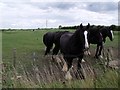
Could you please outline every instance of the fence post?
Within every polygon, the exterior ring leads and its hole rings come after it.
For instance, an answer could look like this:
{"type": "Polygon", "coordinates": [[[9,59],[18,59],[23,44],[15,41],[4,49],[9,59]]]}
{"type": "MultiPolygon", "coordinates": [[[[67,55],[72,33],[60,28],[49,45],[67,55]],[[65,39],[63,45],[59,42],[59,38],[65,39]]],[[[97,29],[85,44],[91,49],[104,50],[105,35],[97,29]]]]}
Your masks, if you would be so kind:
{"type": "Polygon", "coordinates": [[[13,65],[15,69],[16,67],[16,48],[14,48],[13,51],[13,65]]]}

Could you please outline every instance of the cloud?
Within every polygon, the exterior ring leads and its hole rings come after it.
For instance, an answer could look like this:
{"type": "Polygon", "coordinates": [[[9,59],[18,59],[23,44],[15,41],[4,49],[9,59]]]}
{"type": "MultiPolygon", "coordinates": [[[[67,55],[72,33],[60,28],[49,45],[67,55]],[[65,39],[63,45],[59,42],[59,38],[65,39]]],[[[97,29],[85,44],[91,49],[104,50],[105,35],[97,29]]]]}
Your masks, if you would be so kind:
{"type": "Polygon", "coordinates": [[[91,11],[98,12],[106,12],[113,11],[118,9],[117,3],[113,2],[114,3],[108,2],[93,2],[95,3],[91,3],[87,5],[87,9],[91,11]]]}
{"type": "Polygon", "coordinates": [[[0,13],[1,11],[0,18],[0,28],[39,28],[37,27],[41,28],[46,27],[46,19],[48,22],[48,27],[57,27],[60,25],[64,26],[67,25],[79,25],[80,23],[87,24],[88,22],[92,24],[97,24],[106,25],[117,24],[118,18],[118,7],[116,2],[77,2],[31,2],[28,0],[27,1],[21,0],[22,1],[18,0],[16,2],[11,0],[11,2],[6,0],[0,2],[0,13]]]}
{"type": "Polygon", "coordinates": [[[65,1],[61,0],[29,0],[32,2],[118,2],[120,0],[101,0],[103,1],[99,0],[63,0],[65,1]]]}
{"type": "Polygon", "coordinates": [[[75,2],[29,2],[29,3],[31,6],[36,7],[40,9],[50,9],[48,8],[60,9],[65,10],[73,7],[74,5],[75,7],[75,2]]]}

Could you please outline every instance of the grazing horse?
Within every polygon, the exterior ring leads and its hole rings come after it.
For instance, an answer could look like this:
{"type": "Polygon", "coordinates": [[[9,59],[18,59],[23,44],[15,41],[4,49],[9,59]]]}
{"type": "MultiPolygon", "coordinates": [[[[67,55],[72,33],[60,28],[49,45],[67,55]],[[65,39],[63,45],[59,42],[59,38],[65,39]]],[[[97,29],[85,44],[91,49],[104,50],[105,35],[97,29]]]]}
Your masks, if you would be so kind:
{"type": "Polygon", "coordinates": [[[53,46],[54,43],[55,45],[55,47],[54,47],[52,55],[57,55],[58,51],[59,53],[60,45],[60,39],[61,35],[64,35],[62,34],[69,32],[67,31],[59,31],[55,32],[47,32],[45,35],[44,33],[43,40],[44,45],[45,43],[46,49],[45,54],[43,55],[47,55],[49,53],[53,46]]]}
{"type": "Polygon", "coordinates": [[[113,30],[112,32],[111,27],[99,27],[95,28],[93,27],[89,29],[88,36],[88,41],[89,45],[92,44],[97,44],[97,50],[96,48],[95,58],[99,58],[99,55],[102,59],[101,51],[102,52],[103,47],[103,43],[105,43],[106,39],[106,37],[110,37],[109,38],[112,42],[114,37],[113,34],[113,30]]]}
{"type": "Polygon", "coordinates": [[[89,47],[89,46],[87,38],[87,29],[89,29],[90,25],[91,24],[86,25],[88,26],[84,28],[82,24],[81,22],[81,24],[74,33],[66,33],[61,36],[60,41],[60,50],[63,55],[63,57],[66,63],[67,67],[68,68],[64,71],[70,72],[69,71],[72,65],[72,62],[74,58],[78,58],[78,63],[77,68],[78,66],[77,70],[82,79],[84,79],[84,76],[81,71],[81,62],[84,55],[84,49],[89,47]],[[82,76],[80,74],[81,72],[82,76]]]}

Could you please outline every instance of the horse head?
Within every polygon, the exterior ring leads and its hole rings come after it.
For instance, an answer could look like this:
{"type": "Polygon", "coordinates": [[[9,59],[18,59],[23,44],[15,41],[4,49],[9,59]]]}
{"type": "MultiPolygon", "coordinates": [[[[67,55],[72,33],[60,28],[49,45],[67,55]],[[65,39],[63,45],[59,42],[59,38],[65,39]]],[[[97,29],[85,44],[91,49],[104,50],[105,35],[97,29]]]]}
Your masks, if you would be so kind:
{"type": "Polygon", "coordinates": [[[105,27],[105,31],[107,38],[108,36],[110,40],[113,41],[114,37],[112,28],[110,27],[105,27]]]}
{"type": "Polygon", "coordinates": [[[108,37],[109,37],[112,42],[114,38],[114,36],[113,31],[111,26],[110,28],[109,26],[108,33],[108,37]]]}
{"type": "MultiPolygon", "coordinates": [[[[89,48],[88,39],[88,30],[90,26],[89,22],[87,26],[83,26],[82,23],[81,23],[79,27],[79,30],[82,31],[83,35],[84,42],[84,48],[87,49],[89,48]]],[[[81,32],[79,33],[81,34],[81,32]]],[[[81,36],[82,36],[82,35],[81,35],[81,36]]]]}

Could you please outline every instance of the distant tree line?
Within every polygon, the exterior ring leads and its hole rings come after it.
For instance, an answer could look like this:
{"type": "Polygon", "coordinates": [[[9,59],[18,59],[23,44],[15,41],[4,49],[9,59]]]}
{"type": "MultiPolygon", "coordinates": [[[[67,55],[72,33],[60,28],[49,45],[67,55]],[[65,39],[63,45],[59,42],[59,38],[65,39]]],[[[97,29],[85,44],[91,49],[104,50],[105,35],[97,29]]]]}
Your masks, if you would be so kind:
{"type": "MultiPolygon", "coordinates": [[[[51,30],[52,29],[57,30],[58,28],[62,30],[67,29],[77,29],[79,25],[71,26],[65,26],[59,25],[59,27],[57,28],[44,28],[30,29],[10,29],[12,28],[6,29],[0,29],[0,31],[19,31],[17,30],[24,31],[30,31],[43,30],[51,30]]],[[[91,27],[96,27],[94,28],[103,27],[112,27],[112,30],[115,31],[120,31],[120,26],[114,25],[107,26],[97,25],[91,25],[91,27]]]]}
{"type": "MultiPolygon", "coordinates": [[[[63,26],[59,25],[59,29],[78,29],[76,28],[80,25],[74,26],[63,26]]],[[[120,26],[112,25],[106,27],[111,27],[113,31],[120,31],[120,26]]],[[[91,27],[97,27],[95,28],[100,27],[105,27],[107,26],[97,25],[91,25],[91,27]]]]}
{"type": "Polygon", "coordinates": [[[79,26],[63,26],[63,28],[60,24],[59,29],[75,29],[79,26]]]}

